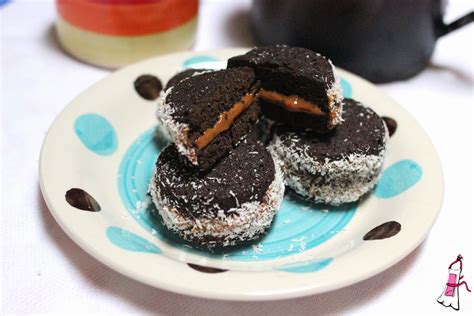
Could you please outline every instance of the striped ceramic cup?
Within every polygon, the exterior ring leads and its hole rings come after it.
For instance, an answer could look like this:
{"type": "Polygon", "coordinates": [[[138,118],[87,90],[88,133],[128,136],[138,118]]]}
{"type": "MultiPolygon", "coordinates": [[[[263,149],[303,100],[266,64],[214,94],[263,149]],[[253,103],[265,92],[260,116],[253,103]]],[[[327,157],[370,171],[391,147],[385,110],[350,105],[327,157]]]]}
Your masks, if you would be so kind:
{"type": "Polygon", "coordinates": [[[106,67],[114,68],[156,55],[182,50],[189,49],[193,43],[196,31],[198,8],[198,0],[56,0],[58,14],[57,21],[57,31],[58,37],[64,49],[72,55],[86,62],[106,67]]]}

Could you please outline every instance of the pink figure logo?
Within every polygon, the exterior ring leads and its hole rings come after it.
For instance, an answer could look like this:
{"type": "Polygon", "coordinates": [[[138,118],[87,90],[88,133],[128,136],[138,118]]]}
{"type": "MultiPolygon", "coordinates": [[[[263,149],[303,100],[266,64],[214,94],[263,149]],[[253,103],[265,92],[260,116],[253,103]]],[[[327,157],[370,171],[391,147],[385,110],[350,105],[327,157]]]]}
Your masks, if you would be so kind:
{"type": "Polygon", "coordinates": [[[460,255],[458,255],[456,260],[451,263],[448,268],[448,280],[443,291],[436,301],[446,307],[451,307],[456,310],[459,310],[459,286],[465,285],[468,292],[471,292],[466,282],[460,280],[464,277],[462,274],[462,261],[463,257],[460,255]]]}

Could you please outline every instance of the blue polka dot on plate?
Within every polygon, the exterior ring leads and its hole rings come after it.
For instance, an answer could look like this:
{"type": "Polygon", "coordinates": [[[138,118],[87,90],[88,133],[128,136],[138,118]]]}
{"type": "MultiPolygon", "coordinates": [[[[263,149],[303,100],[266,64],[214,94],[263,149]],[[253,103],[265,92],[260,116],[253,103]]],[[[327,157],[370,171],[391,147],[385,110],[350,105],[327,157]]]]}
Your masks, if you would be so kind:
{"type": "Polygon", "coordinates": [[[115,245],[122,249],[132,251],[138,252],[155,253],[162,253],[162,251],[156,246],[150,242],[143,238],[133,233],[119,227],[111,226],[106,229],[106,234],[109,240],[115,245]]]}
{"type": "Polygon", "coordinates": [[[277,270],[288,272],[297,273],[307,273],[319,271],[327,266],[331,263],[333,259],[331,258],[324,258],[326,259],[317,260],[303,263],[295,264],[284,266],[277,268],[277,270]]]}
{"type": "Polygon", "coordinates": [[[375,196],[385,199],[391,198],[404,192],[416,184],[422,177],[423,172],[421,166],[414,161],[410,160],[400,160],[389,167],[384,171],[374,191],[375,196]]]}
{"type": "Polygon", "coordinates": [[[351,98],[352,96],[352,87],[350,83],[346,80],[342,78],[338,78],[340,79],[340,83],[343,90],[343,94],[344,98],[351,98]]]}
{"type": "Polygon", "coordinates": [[[99,155],[110,155],[116,151],[118,144],[117,135],[113,127],[107,119],[100,115],[92,113],[80,115],[75,121],[74,126],[74,131],[86,148],[99,155]]]}
{"type": "Polygon", "coordinates": [[[187,59],[183,62],[183,67],[186,68],[192,67],[195,63],[196,64],[207,62],[210,62],[219,61],[219,59],[215,57],[203,55],[198,55],[200,56],[194,56],[187,59]]]}

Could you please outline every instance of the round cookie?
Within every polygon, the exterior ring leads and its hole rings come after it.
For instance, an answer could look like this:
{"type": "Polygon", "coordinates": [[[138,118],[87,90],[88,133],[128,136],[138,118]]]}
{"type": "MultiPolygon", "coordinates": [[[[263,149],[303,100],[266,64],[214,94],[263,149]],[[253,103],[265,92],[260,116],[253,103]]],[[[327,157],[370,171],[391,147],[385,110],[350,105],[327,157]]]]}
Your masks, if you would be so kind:
{"type": "Polygon", "coordinates": [[[282,167],[287,185],[301,195],[319,202],[335,205],[355,201],[372,189],[376,183],[383,164],[388,136],[388,131],[384,122],[374,111],[358,102],[351,99],[344,99],[343,122],[336,129],[324,135],[317,135],[309,133],[297,133],[279,126],[269,149],[276,158],[282,161],[282,167]]]}
{"type": "Polygon", "coordinates": [[[275,163],[272,156],[262,144],[252,140],[244,139],[209,171],[202,171],[190,165],[188,161],[180,155],[175,145],[170,145],[162,152],[157,161],[155,172],[150,184],[150,192],[153,201],[166,226],[184,239],[200,246],[210,248],[235,245],[256,239],[262,235],[271,224],[272,220],[282,201],[284,193],[284,183],[279,164],[275,163]]]}
{"type": "Polygon", "coordinates": [[[296,130],[310,130],[320,133],[324,133],[334,128],[341,120],[342,91],[339,83],[334,74],[334,67],[330,60],[323,56],[308,49],[282,45],[257,47],[243,55],[233,57],[228,60],[228,68],[246,66],[254,69],[257,79],[261,81],[262,88],[259,94],[259,98],[262,102],[262,111],[269,118],[278,122],[282,122],[296,130]]]}
{"type": "Polygon", "coordinates": [[[246,67],[209,72],[189,77],[169,89],[161,96],[157,112],[157,117],[166,128],[172,140],[176,145],[180,153],[184,156],[194,165],[204,170],[210,168],[233,148],[250,130],[259,117],[260,113],[260,107],[256,95],[259,88],[253,69],[246,67]]]}

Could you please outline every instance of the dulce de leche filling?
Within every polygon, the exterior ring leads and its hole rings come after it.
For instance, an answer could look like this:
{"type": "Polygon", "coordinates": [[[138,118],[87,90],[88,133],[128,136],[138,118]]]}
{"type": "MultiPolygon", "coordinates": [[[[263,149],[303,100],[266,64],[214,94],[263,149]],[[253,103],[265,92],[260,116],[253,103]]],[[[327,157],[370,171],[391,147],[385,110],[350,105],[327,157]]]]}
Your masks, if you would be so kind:
{"type": "Polygon", "coordinates": [[[325,114],[318,106],[295,95],[288,96],[272,91],[262,89],[258,94],[259,97],[263,99],[279,105],[290,111],[299,112],[304,112],[310,114],[319,116],[325,114]]]}
{"type": "Polygon", "coordinates": [[[213,127],[207,129],[200,137],[196,139],[194,143],[197,148],[201,149],[207,146],[216,136],[230,128],[233,123],[238,116],[249,107],[255,98],[255,95],[251,94],[246,94],[239,102],[235,103],[233,107],[227,111],[222,113],[216,123],[213,127]]]}
{"type": "Polygon", "coordinates": [[[318,106],[295,95],[288,96],[272,91],[261,89],[256,95],[248,93],[238,102],[234,104],[232,108],[220,115],[218,120],[213,127],[209,128],[199,137],[195,140],[194,145],[199,149],[206,147],[214,138],[231,127],[237,117],[249,107],[256,97],[259,97],[263,99],[279,105],[290,111],[299,112],[304,112],[313,115],[324,115],[324,113],[318,106]]]}

